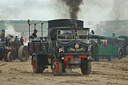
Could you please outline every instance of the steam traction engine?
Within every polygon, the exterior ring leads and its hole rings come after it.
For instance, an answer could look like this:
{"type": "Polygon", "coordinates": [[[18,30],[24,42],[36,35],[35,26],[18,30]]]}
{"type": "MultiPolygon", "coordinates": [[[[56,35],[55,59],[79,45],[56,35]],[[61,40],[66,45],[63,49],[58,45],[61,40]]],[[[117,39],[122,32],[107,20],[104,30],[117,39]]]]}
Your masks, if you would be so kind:
{"type": "Polygon", "coordinates": [[[17,42],[11,41],[12,37],[9,38],[5,37],[5,31],[3,28],[0,35],[0,59],[3,59],[3,57],[6,62],[10,62],[17,58],[22,62],[24,62],[28,60],[29,55],[28,54],[28,50],[27,46],[23,46],[20,42],[17,42]]]}
{"type": "MultiPolygon", "coordinates": [[[[36,73],[42,73],[47,66],[50,65],[51,65],[52,73],[56,76],[58,76],[62,74],[62,72],[66,72],[75,67],[80,67],[83,74],[84,75],[89,75],[91,70],[91,61],[92,59],[90,55],[89,57],[89,42],[88,38],[89,34],[89,28],[83,28],[83,21],[78,20],[77,19],[75,23],[72,23],[72,20],[68,19],[61,19],[57,20],[53,20],[46,22],[41,21],[34,23],[29,21],[28,19],[29,29],[29,33],[30,31],[30,27],[33,23],[36,30],[36,25],[40,23],[41,24],[40,28],[41,26],[41,37],[33,38],[35,39],[30,39],[29,42],[28,46],[29,48],[29,53],[32,54],[32,62],[33,72],[36,73]],[[47,24],[49,26],[46,26],[47,24]],[[44,27],[45,25],[45,28],[42,27],[44,27]]],[[[30,32],[29,35],[30,37],[30,32]]]]}
{"type": "Polygon", "coordinates": [[[120,59],[127,56],[128,54],[128,36],[119,36],[116,41],[117,47],[118,45],[117,55],[119,59],[120,59]]]}

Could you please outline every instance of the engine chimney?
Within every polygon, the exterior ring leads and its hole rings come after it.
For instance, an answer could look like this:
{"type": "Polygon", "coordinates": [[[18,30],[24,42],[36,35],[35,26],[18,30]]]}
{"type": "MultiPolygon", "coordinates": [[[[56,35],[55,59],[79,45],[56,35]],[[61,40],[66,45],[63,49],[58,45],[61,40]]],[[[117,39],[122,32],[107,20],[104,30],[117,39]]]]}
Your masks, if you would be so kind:
{"type": "Polygon", "coordinates": [[[1,42],[4,42],[5,40],[5,29],[2,29],[1,32],[0,39],[1,37],[1,42]]]}

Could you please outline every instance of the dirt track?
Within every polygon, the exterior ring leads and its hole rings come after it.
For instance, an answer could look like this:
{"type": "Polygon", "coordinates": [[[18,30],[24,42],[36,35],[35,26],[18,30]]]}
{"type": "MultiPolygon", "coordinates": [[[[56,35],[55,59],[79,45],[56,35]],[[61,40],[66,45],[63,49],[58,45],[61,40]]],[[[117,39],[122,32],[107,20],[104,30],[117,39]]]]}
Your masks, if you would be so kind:
{"type": "Polygon", "coordinates": [[[71,74],[67,73],[61,75],[63,76],[54,76],[52,75],[50,67],[43,72],[45,73],[38,74],[34,74],[32,71],[32,67],[30,63],[30,59],[28,62],[21,62],[18,60],[16,60],[12,62],[5,62],[4,60],[0,61],[0,85],[128,85],[128,57],[118,60],[119,59],[115,59],[109,62],[108,61],[92,62],[92,71],[90,75],[88,76],[83,76],[80,70],[81,69],[73,69],[71,74]]]}

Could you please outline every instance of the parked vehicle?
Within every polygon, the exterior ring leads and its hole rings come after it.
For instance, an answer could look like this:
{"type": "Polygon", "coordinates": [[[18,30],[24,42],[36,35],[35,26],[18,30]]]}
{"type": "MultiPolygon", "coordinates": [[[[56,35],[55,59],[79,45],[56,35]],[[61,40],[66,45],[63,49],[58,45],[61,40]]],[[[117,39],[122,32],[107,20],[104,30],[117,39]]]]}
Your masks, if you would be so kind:
{"type": "Polygon", "coordinates": [[[28,60],[29,55],[28,54],[28,50],[27,46],[22,45],[21,43],[16,41],[12,41],[12,36],[5,37],[5,31],[3,28],[0,35],[0,58],[2,61],[3,57],[6,62],[10,62],[18,58],[21,62],[24,62],[28,60]]]}
{"type": "Polygon", "coordinates": [[[31,63],[33,68],[33,72],[36,73],[41,73],[49,66],[47,65],[51,65],[52,72],[55,76],[59,76],[60,75],[64,72],[70,71],[73,67],[80,67],[83,74],[84,75],[89,75],[91,70],[91,56],[89,56],[89,48],[88,50],[89,44],[89,28],[83,28],[83,21],[77,20],[73,24],[72,20],[68,19],[59,19],[57,20],[53,20],[46,22],[47,21],[31,22],[28,19],[29,31],[29,37],[30,35],[31,25],[34,25],[34,29],[40,30],[41,31],[40,36],[42,37],[37,37],[33,39],[32,38],[30,39],[28,44],[29,50],[29,54],[33,55],[32,56],[32,61],[31,63]],[[36,28],[37,24],[41,24],[41,29],[38,29],[36,28]],[[47,23],[48,26],[47,27],[45,23],[47,23]]]}
{"type": "Polygon", "coordinates": [[[90,35],[89,38],[90,42],[92,46],[91,55],[92,53],[93,58],[95,61],[99,61],[99,59],[108,59],[108,61],[111,61],[111,58],[115,58],[117,55],[117,47],[115,43],[115,39],[117,39],[115,37],[111,37],[96,35],[90,35]]]}
{"type": "Polygon", "coordinates": [[[117,55],[119,59],[120,59],[128,55],[128,36],[120,36],[116,39],[116,43],[118,47],[118,50],[117,55]]]}

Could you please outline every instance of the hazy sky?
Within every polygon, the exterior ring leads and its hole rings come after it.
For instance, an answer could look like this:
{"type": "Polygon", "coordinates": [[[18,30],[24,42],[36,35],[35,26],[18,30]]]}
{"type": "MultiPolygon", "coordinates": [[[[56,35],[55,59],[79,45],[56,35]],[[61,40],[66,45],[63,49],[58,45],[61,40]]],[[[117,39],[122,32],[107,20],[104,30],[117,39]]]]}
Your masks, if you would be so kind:
{"type": "MultiPolygon", "coordinates": [[[[35,19],[46,20],[60,18],[69,18],[67,11],[66,5],[59,2],[58,1],[60,0],[0,0],[0,20],[12,20],[10,19],[17,20],[25,20],[29,18],[30,19],[35,19]]],[[[99,21],[103,20],[120,19],[128,19],[128,13],[127,15],[128,9],[127,11],[128,5],[128,0],[83,0],[83,4],[81,6],[81,10],[79,14],[78,19],[81,19],[85,21],[99,21]]]]}
{"type": "MultiPolygon", "coordinates": [[[[29,19],[34,20],[48,20],[57,19],[70,18],[69,15],[69,10],[65,3],[61,3],[63,2],[60,0],[0,0],[0,20],[25,20],[29,19]]],[[[83,0],[83,2],[80,6],[80,11],[78,15],[78,19],[83,20],[84,22],[84,27],[89,27],[92,29],[96,29],[96,27],[99,23],[100,21],[111,20],[128,20],[128,0],[83,0]]]]}
{"type": "Polygon", "coordinates": [[[27,18],[34,19],[51,19],[55,17],[54,14],[54,4],[55,3],[51,2],[55,0],[0,0],[0,19],[29,19],[27,18]]]}

